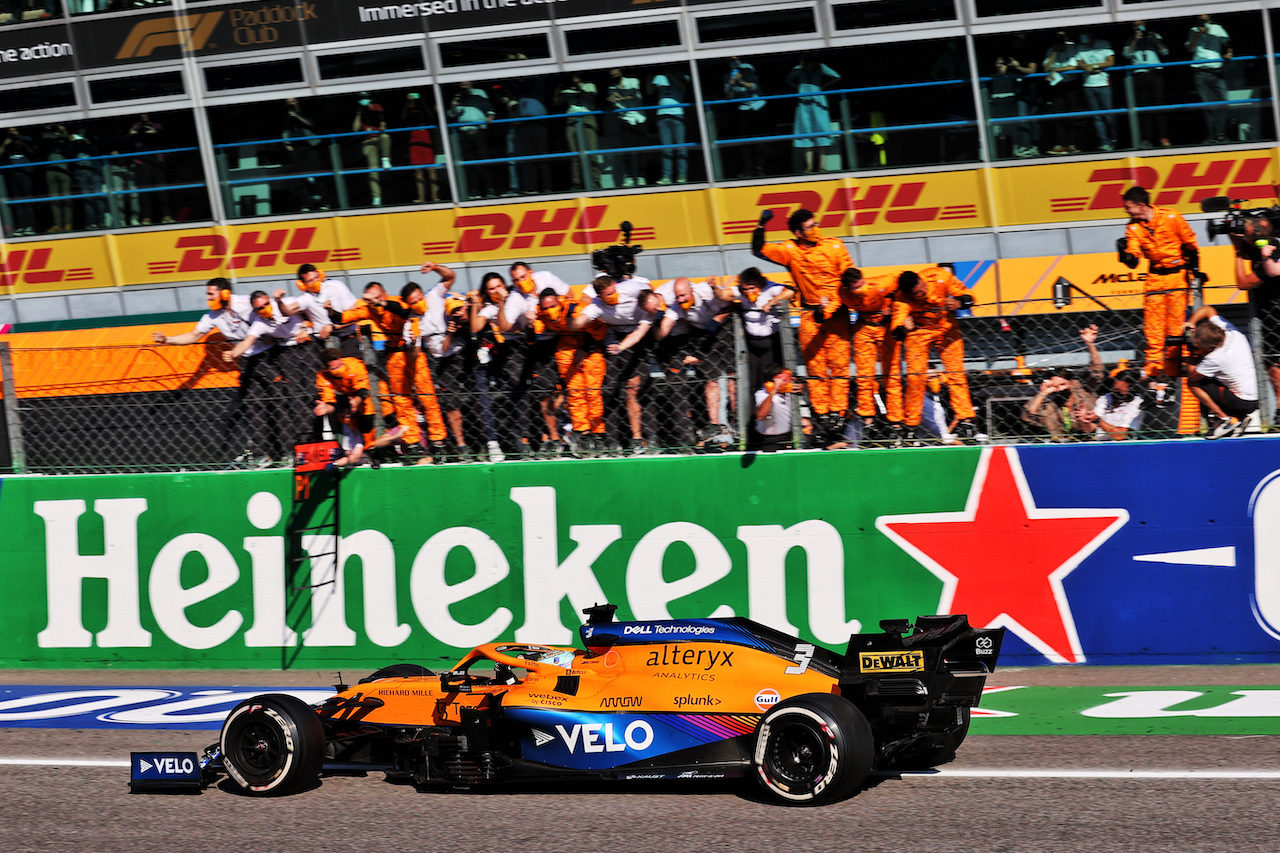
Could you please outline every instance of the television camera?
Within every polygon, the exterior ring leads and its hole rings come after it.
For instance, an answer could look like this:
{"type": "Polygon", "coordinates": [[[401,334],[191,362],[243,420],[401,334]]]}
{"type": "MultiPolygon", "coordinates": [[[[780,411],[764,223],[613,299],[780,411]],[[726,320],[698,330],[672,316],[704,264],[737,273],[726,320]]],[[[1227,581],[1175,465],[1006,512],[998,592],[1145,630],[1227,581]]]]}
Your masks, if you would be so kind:
{"type": "Polygon", "coordinates": [[[620,225],[622,238],[620,244],[593,251],[591,261],[594,268],[615,279],[620,279],[633,273],[636,269],[635,256],[644,250],[640,245],[629,245],[633,228],[631,221],[623,221],[620,225]]]}

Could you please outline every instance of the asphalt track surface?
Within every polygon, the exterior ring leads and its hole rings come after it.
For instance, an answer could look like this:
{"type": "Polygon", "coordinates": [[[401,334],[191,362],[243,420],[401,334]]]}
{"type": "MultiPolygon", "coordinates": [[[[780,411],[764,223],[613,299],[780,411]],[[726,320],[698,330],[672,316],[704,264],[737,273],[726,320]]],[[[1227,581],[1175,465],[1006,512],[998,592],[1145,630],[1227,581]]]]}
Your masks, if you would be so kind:
{"type": "MultiPolygon", "coordinates": [[[[815,809],[786,808],[759,800],[750,786],[710,783],[509,789],[489,794],[425,794],[383,781],[379,772],[366,778],[330,777],[310,791],[281,799],[255,799],[216,787],[199,794],[129,795],[127,758],[130,750],[199,750],[212,740],[209,732],[0,729],[0,851],[345,851],[366,849],[430,851],[700,851],[860,850],[865,851],[1275,851],[1277,815],[1280,810],[1280,737],[1190,736],[973,736],[938,774],[872,778],[858,795],[842,803],[815,809]]],[[[989,685],[1221,685],[1280,685],[1280,666],[1255,667],[1051,668],[997,671],[989,685]]],[[[144,685],[159,683],[320,686],[331,682],[328,672],[6,672],[0,678],[7,684],[144,685]]]]}

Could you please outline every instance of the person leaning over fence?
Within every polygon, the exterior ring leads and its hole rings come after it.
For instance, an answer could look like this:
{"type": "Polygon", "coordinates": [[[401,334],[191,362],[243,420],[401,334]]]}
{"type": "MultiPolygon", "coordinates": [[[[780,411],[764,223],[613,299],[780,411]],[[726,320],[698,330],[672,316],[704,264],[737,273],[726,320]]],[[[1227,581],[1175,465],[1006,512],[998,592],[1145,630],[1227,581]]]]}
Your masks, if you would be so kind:
{"type": "Polygon", "coordinates": [[[209,311],[203,315],[190,332],[174,336],[168,336],[159,331],[151,332],[154,343],[165,345],[187,345],[197,343],[210,333],[216,330],[229,342],[238,342],[247,335],[249,327],[248,318],[252,310],[251,301],[248,296],[232,294],[231,282],[225,278],[212,278],[206,284],[206,294],[209,311]]]}
{"type": "Polygon", "coordinates": [[[878,363],[884,389],[884,403],[888,424],[888,438],[899,444],[905,436],[902,381],[900,370],[901,342],[892,335],[886,333],[891,317],[894,294],[898,287],[899,275],[895,274],[866,278],[859,269],[851,267],[842,273],[839,294],[842,303],[856,315],[852,333],[852,346],[856,377],[856,412],[863,420],[863,438],[872,441],[882,439],[878,427],[876,396],[879,392],[876,380],[878,363]]]}
{"type": "MultiPolygon", "coordinates": [[[[380,400],[385,431],[381,437],[376,434],[373,402],[368,370],[359,358],[346,357],[338,347],[326,346],[322,357],[323,367],[316,374],[317,401],[312,412],[322,424],[326,422],[349,455],[356,443],[348,433],[353,432],[360,437],[358,443],[362,448],[370,450],[370,456],[375,466],[383,460],[382,454],[375,451],[398,442],[406,430],[396,422],[393,403],[385,397],[380,400]]],[[[357,464],[360,454],[356,454],[349,464],[357,464]]]]}
{"type": "Polygon", "coordinates": [[[799,333],[801,357],[806,367],[806,383],[817,441],[829,443],[841,440],[848,401],[851,334],[848,309],[840,302],[838,291],[841,273],[854,265],[843,242],[837,238],[821,236],[812,211],[800,208],[790,215],[787,226],[794,238],[780,243],[764,243],[764,226],[772,217],[772,211],[764,211],[752,236],[752,252],[758,257],[787,267],[801,296],[802,312],[799,333]]]}
{"type": "Polygon", "coordinates": [[[1191,391],[1201,404],[1201,410],[1209,424],[1207,438],[1212,439],[1242,435],[1246,429],[1248,416],[1258,409],[1258,384],[1252,351],[1246,338],[1239,330],[1224,320],[1212,306],[1205,305],[1194,312],[1187,322],[1188,342],[1194,351],[1205,353],[1195,365],[1187,368],[1188,383],[1191,391]]]}
{"type": "Polygon", "coordinates": [[[670,300],[666,299],[657,333],[657,360],[663,372],[659,421],[670,426],[664,432],[672,447],[687,448],[723,435],[728,429],[719,419],[720,400],[719,377],[729,372],[723,346],[717,346],[723,321],[727,315],[728,302],[717,297],[718,284],[694,283],[683,276],[671,282],[670,300]],[[702,384],[706,413],[705,426],[695,435],[695,416],[701,415],[696,383],[702,384]],[[694,381],[688,378],[689,371],[694,372],[694,381]]]}
{"type": "Polygon", "coordinates": [[[445,265],[427,261],[420,268],[424,274],[437,273],[441,279],[424,293],[414,285],[420,295],[413,306],[421,315],[415,327],[406,334],[426,351],[438,404],[453,440],[451,446],[445,448],[445,461],[469,461],[472,457],[464,432],[463,404],[471,398],[471,366],[475,355],[471,349],[470,312],[467,300],[460,294],[450,293],[449,288],[457,275],[445,265]]]}
{"type": "MultiPolygon", "coordinates": [[[[1239,289],[1248,291],[1251,308],[1260,328],[1261,359],[1276,400],[1280,403],[1280,258],[1277,254],[1277,242],[1273,224],[1267,216],[1258,216],[1245,219],[1243,235],[1239,238],[1232,236],[1236,251],[1236,281],[1239,289]],[[1251,263],[1246,269],[1246,260],[1251,263]]],[[[1271,424],[1280,424],[1280,408],[1277,409],[1271,424]]]]}
{"type": "Polygon", "coordinates": [[[1148,259],[1149,267],[1144,283],[1143,317],[1147,376],[1177,377],[1180,371],[1178,365],[1179,347],[1166,347],[1166,336],[1177,336],[1183,327],[1188,299],[1188,273],[1199,268],[1199,253],[1195,236],[1188,224],[1176,210],[1151,205],[1149,191],[1136,185],[1123,195],[1124,208],[1130,219],[1124,237],[1117,240],[1118,259],[1131,269],[1136,268],[1142,258],[1148,259]]]}
{"type": "Polygon", "coordinates": [[[748,381],[747,388],[754,390],[764,385],[764,368],[770,363],[783,363],[780,331],[783,321],[774,311],[776,304],[795,298],[795,290],[788,286],[770,282],[757,267],[749,267],[737,275],[737,285],[733,289],[738,300],[742,316],[747,354],[748,381]]]}
{"type": "Polygon", "coordinates": [[[1040,424],[1049,434],[1054,442],[1092,436],[1096,429],[1090,418],[1081,413],[1092,413],[1097,403],[1098,391],[1106,375],[1096,343],[1098,329],[1095,324],[1080,330],[1080,336],[1088,350],[1091,359],[1087,370],[1080,376],[1065,368],[1060,368],[1042,382],[1038,393],[1025,404],[1022,416],[1023,421],[1040,424]]]}
{"type": "Polygon", "coordinates": [[[773,362],[765,368],[766,381],[763,386],[754,392],[755,408],[755,418],[749,438],[748,449],[770,452],[791,447],[791,394],[796,391],[791,370],[773,362]]]}
{"type": "Polygon", "coordinates": [[[1141,396],[1137,394],[1139,378],[1137,371],[1127,368],[1114,371],[1108,382],[1109,390],[1098,398],[1093,411],[1077,411],[1076,420],[1095,431],[1095,438],[1102,439],[1123,440],[1128,438],[1131,430],[1136,432],[1141,426],[1143,416],[1141,396]]]}
{"type": "MultiPolygon", "coordinates": [[[[606,450],[605,437],[606,430],[602,389],[606,370],[604,342],[608,326],[598,319],[574,326],[575,316],[587,306],[566,296],[559,296],[552,287],[540,292],[535,328],[539,334],[555,335],[555,361],[566,395],[572,430],[571,448],[578,456],[592,456],[606,450]]],[[[602,280],[609,281],[608,276],[600,276],[602,280]]]]}
{"type": "Polygon", "coordinates": [[[361,358],[355,323],[335,327],[324,304],[328,303],[335,311],[342,312],[352,309],[358,301],[343,280],[330,277],[315,265],[307,263],[298,267],[295,284],[300,292],[292,300],[312,323],[315,336],[319,341],[328,341],[331,336],[336,336],[345,356],[361,358]]]}
{"type": "MultiPolygon", "coordinates": [[[[508,380],[526,400],[526,406],[536,406],[543,425],[549,445],[546,450],[552,453],[559,445],[559,420],[558,377],[555,359],[556,333],[536,329],[535,325],[541,293],[550,288],[559,297],[568,297],[571,287],[558,276],[545,270],[533,270],[527,262],[517,261],[510,266],[511,289],[498,320],[498,327],[504,334],[513,335],[524,344],[520,357],[510,360],[507,366],[508,380]]],[[[535,423],[529,430],[531,442],[544,432],[535,423]]]]}
{"type": "Polygon", "coordinates": [[[263,465],[284,459],[281,428],[284,422],[276,380],[285,378],[280,367],[277,346],[279,340],[274,334],[277,323],[271,296],[263,291],[255,291],[250,296],[251,310],[245,335],[230,349],[221,354],[226,363],[240,362],[240,384],[223,426],[223,448],[235,441],[234,432],[245,417],[250,417],[250,427],[244,457],[263,465]]]}
{"type": "Polygon", "coordinates": [[[410,304],[421,301],[421,289],[415,285],[405,298],[388,295],[380,282],[370,282],[364,290],[362,299],[351,309],[340,312],[328,305],[329,315],[336,325],[369,320],[386,336],[385,350],[379,356],[388,379],[388,387],[398,422],[406,428],[404,436],[406,457],[410,462],[431,461],[422,445],[417,413],[414,406],[415,397],[421,407],[429,432],[429,442],[442,442],[446,436],[443,418],[437,405],[434,384],[424,356],[414,341],[406,340],[405,330],[416,314],[410,304]]]}
{"type": "Polygon", "coordinates": [[[954,315],[955,310],[973,307],[973,297],[948,268],[934,266],[915,273],[908,270],[899,275],[890,324],[891,333],[902,342],[906,361],[904,421],[906,431],[915,433],[920,424],[923,410],[930,351],[937,348],[942,364],[953,410],[959,419],[956,434],[962,439],[975,439],[979,434],[965,371],[963,337],[954,315]]]}

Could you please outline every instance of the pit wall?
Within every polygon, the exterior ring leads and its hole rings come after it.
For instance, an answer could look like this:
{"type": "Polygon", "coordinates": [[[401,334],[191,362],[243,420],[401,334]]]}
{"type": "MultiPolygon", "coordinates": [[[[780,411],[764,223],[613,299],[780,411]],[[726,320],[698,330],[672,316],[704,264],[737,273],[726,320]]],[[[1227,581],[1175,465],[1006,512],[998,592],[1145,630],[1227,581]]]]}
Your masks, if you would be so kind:
{"type": "Polygon", "coordinates": [[[440,669],[476,643],[507,641],[574,645],[581,608],[611,600],[627,620],[743,615],[842,652],[851,632],[876,630],[881,618],[966,612],[974,624],[1010,627],[1001,665],[1280,662],[1280,440],[1262,437],[1211,442],[819,452],[355,470],[342,478],[337,499],[342,565],[335,575],[324,530],[288,532],[332,520],[327,480],[312,480],[310,495],[295,503],[294,475],[279,471],[80,477],[10,477],[0,481],[0,523],[8,552],[0,567],[7,612],[1,667],[372,668],[409,660],[440,669]],[[293,571],[294,542],[310,551],[293,571]]]}

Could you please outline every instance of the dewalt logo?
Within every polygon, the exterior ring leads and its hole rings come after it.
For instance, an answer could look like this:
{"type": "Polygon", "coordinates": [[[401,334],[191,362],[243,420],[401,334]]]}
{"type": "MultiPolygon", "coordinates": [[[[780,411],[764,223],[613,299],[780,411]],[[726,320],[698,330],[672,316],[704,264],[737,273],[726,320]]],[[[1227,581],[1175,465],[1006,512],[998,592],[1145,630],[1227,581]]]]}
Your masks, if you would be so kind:
{"type": "Polygon", "coordinates": [[[1224,195],[1232,198],[1266,200],[1276,196],[1268,173],[1272,158],[1268,156],[1256,156],[1256,152],[1243,152],[1237,156],[1226,155],[1216,159],[1169,162],[1172,158],[1145,161],[1139,166],[1107,166],[1094,169],[1086,182],[1092,186],[1092,195],[1070,196],[1049,199],[1050,209],[1054,214],[1105,211],[1109,217],[1116,216],[1123,205],[1122,194],[1129,187],[1137,185],[1149,189],[1154,204],[1164,206],[1187,204],[1197,205],[1205,198],[1224,195]]]}
{"type": "MultiPolygon", "coordinates": [[[[582,247],[604,245],[617,242],[620,238],[618,227],[602,228],[609,206],[605,204],[580,207],[575,203],[559,207],[530,209],[518,217],[499,211],[459,215],[454,222],[456,238],[445,241],[425,242],[421,245],[425,256],[453,253],[480,253],[524,250],[533,248],[582,247]]],[[[631,236],[634,241],[655,240],[657,228],[640,226],[634,229],[631,236]]]]}
{"type": "Polygon", "coordinates": [[[194,53],[204,48],[224,13],[219,11],[187,15],[163,16],[141,21],[134,26],[116,55],[117,60],[148,58],[155,50],[165,47],[178,47],[183,53],[194,53]]]}
{"type": "Polygon", "coordinates": [[[859,652],[859,668],[862,673],[877,672],[916,672],[924,670],[924,656],[922,651],[907,651],[903,652],[859,652]]]}
{"type": "MultiPolygon", "coordinates": [[[[959,221],[978,218],[977,204],[939,205],[922,204],[921,200],[928,188],[928,180],[904,180],[899,182],[887,179],[882,181],[870,181],[858,187],[839,187],[827,194],[814,190],[763,191],[754,205],[760,210],[772,210],[774,217],[765,228],[770,232],[786,232],[787,218],[791,211],[802,208],[814,211],[820,227],[831,229],[872,226],[882,221],[891,224],[959,221]]],[[[726,237],[750,234],[756,226],[757,219],[721,221],[721,226],[726,237]]]]}
{"type": "Polygon", "coordinates": [[[318,227],[299,227],[243,231],[237,236],[234,245],[224,236],[217,234],[198,234],[179,237],[174,244],[175,250],[184,250],[178,259],[148,262],[148,273],[153,276],[212,272],[224,269],[231,270],[262,271],[281,265],[292,267],[303,264],[342,263],[361,260],[360,248],[329,249],[313,248],[312,244],[318,227]]]}
{"type": "Polygon", "coordinates": [[[93,280],[93,268],[59,268],[51,266],[52,248],[42,247],[40,248],[10,250],[0,261],[0,288],[10,288],[21,285],[30,285],[35,286],[93,280]]]}

